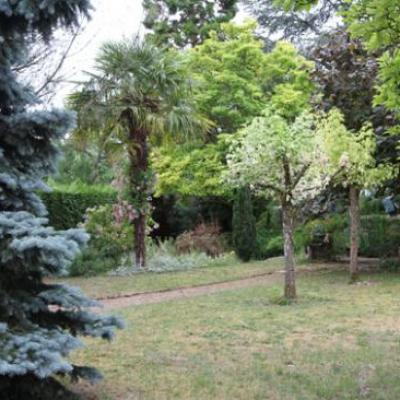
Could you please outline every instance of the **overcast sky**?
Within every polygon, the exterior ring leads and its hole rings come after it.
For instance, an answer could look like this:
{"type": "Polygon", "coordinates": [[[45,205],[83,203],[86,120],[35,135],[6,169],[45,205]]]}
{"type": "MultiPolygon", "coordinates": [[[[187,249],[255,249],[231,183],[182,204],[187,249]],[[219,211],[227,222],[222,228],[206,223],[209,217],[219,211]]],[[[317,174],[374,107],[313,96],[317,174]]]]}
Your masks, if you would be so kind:
{"type": "MultiPolygon", "coordinates": [[[[107,41],[132,37],[140,31],[143,18],[143,10],[141,4],[142,0],[91,0],[94,7],[91,20],[85,24],[85,28],[83,32],[76,41],[70,57],[65,62],[63,75],[70,80],[81,80],[84,76],[81,71],[89,71],[93,66],[96,55],[101,44],[107,41]]],[[[64,97],[73,90],[74,84],[63,84],[59,89],[59,93],[54,100],[57,105],[62,105],[64,97]]]]}

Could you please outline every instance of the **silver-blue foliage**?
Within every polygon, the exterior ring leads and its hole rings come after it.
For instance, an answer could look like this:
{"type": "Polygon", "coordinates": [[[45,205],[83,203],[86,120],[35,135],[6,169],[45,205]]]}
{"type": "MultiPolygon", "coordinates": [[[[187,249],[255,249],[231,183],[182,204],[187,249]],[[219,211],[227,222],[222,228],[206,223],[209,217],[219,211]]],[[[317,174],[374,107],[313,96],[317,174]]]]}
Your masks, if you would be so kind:
{"type": "Polygon", "coordinates": [[[89,308],[98,305],[83,295],[79,290],[67,286],[45,282],[44,277],[64,275],[73,259],[88,240],[87,234],[80,230],[56,231],[47,225],[46,210],[36,191],[48,189],[42,180],[55,170],[58,154],[57,143],[74,125],[74,114],[61,110],[43,111],[31,88],[21,83],[15,70],[27,58],[28,46],[34,39],[48,41],[56,28],[76,26],[81,15],[87,16],[90,8],[90,0],[0,0],[0,381],[6,377],[33,375],[42,380],[55,374],[70,374],[87,378],[99,376],[90,368],[73,366],[65,357],[81,344],[76,336],[83,335],[112,339],[114,327],[121,327],[120,321],[113,317],[105,317],[91,312],[89,308]]]}

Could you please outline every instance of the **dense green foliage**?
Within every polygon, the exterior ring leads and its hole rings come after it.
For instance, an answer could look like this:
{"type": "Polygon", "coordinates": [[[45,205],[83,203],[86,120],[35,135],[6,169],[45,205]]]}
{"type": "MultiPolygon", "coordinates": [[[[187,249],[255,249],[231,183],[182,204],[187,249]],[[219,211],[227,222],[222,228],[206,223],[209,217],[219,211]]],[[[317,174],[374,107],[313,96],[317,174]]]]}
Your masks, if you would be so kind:
{"type": "Polygon", "coordinates": [[[320,121],[319,128],[324,140],[328,155],[329,161],[327,168],[340,184],[344,186],[354,186],[360,189],[377,186],[390,178],[393,174],[393,169],[390,165],[382,163],[378,165],[374,156],[375,154],[377,145],[375,136],[371,125],[367,124],[361,127],[362,128],[357,132],[349,131],[344,124],[344,116],[337,110],[332,110],[326,117],[320,121]]]}
{"type": "Polygon", "coordinates": [[[90,235],[90,240],[87,247],[71,266],[70,271],[71,276],[87,275],[86,276],[101,274],[117,268],[120,264],[123,257],[126,257],[131,247],[131,243],[133,234],[133,229],[132,225],[127,218],[116,219],[116,208],[119,206],[114,202],[113,204],[97,205],[87,209],[85,213],[84,228],[90,235]]]}
{"type": "Polygon", "coordinates": [[[189,63],[191,72],[195,81],[195,98],[200,110],[215,125],[210,134],[214,136],[220,132],[227,133],[234,132],[253,116],[257,115],[263,107],[264,92],[262,86],[264,79],[268,76],[265,59],[266,55],[262,49],[263,43],[254,36],[256,25],[253,21],[242,25],[237,25],[232,23],[222,25],[222,34],[212,33],[210,38],[200,45],[191,50],[189,54],[189,63]]]}
{"type": "Polygon", "coordinates": [[[229,196],[231,189],[221,181],[221,176],[225,168],[225,155],[229,146],[230,138],[224,135],[219,135],[216,143],[210,143],[201,147],[195,143],[189,146],[178,146],[166,145],[154,150],[152,156],[152,167],[156,175],[155,194],[157,196],[175,194],[186,196],[229,196]]]}
{"type": "Polygon", "coordinates": [[[250,260],[254,254],[256,239],[256,222],[254,216],[250,189],[247,186],[236,190],[234,198],[232,228],[232,243],[236,254],[241,260],[246,262],[250,260]]]}
{"type": "Polygon", "coordinates": [[[350,31],[356,36],[361,38],[371,50],[380,48],[387,49],[399,47],[400,39],[400,23],[399,8],[400,4],[398,0],[359,0],[357,1],[351,1],[351,9],[345,14],[346,21],[349,25],[350,31]]]}
{"type": "Polygon", "coordinates": [[[310,78],[312,64],[299,54],[293,46],[286,42],[278,43],[272,52],[264,53],[262,41],[255,38],[254,33],[256,25],[253,21],[241,25],[223,24],[221,34],[213,34],[206,41],[189,52],[189,65],[195,81],[194,96],[200,111],[213,123],[205,140],[194,143],[192,148],[174,147],[169,146],[157,151],[154,158],[154,166],[157,176],[157,195],[174,193],[185,195],[230,195],[231,190],[222,181],[222,174],[226,167],[226,157],[229,147],[237,132],[243,125],[262,112],[268,101],[286,117],[291,118],[307,105],[314,87],[310,78]]]}
{"type": "Polygon", "coordinates": [[[76,227],[84,221],[84,217],[88,208],[114,203],[117,198],[117,193],[108,187],[102,187],[79,185],[72,185],[68,186],[58,185],[50,192],[42,192],[40,195],[45,205],[48,212],[48,217],[50,225],[62,230],[76,227]]]}
{"type": "Polygon", "coordinates": [[[257,201],[263,205],[261,215],[256,215],[256,221],[257,241],[254,247],[254,258],[262,260],[272,257],[283,255],[282,221],[281,209],[274,201],[270,201],[266,204],[265,199],[263,198],[257,201]]]}
{"type": "MultiPolygon", "coordinates": [[[[235,132],[253,117],[257,116],[265,106],[266,102],[273,100],[276,104],[285,103],[285,99],[300,96],[300,91],[306,99],[313,87],[308,76],[313,64],[298,54],[294,47],[288,43],[282,42],[277,44],[273,51],[266,54],[263,50],[263,43],[254,36],[254,32],[257,26],[254,22],[249,22],[242,25],[228,24],[223,25],[221,35],[214,34],[201,45],[192,50],[190,54],[190,64],[194,79],[198,82],[195,97],[201,111],[215,124],[214,133],[222,132],[227,133],[235,132]],[[288,92],[289,86],[292,92],[288,92]]],[[[290,107],[295,106],[293,102],[290,107]]]]}
{"type": "Polygon", "coordinates": [[[147,35],[157,44],[172,45],[179,47],[184,47],[188,45],[195,46],[202,42],[209,35],[210,31],[219,31],[221,23],[229,21],[235,16],[237,0],[143,0],[143,5],[146,15],[144,22],[144,26],[153,32],[147,35]]]}
{"type": "MultiPolygon", "coordinates": [[[[308,223],[296,233],[298,244],[306,248],[310,246],[321,248],[321,253],[332,259],[346,255],[350,249],[349,236],[349,220],[347,214],[340,214],[336,215],[331,215],[321,219],[314,220],[308,223]]],[[[398,257],[398,251],[400,244],[400,220],[396,218],[391,218],[384,215],[376,214],[378,215],[361,215],[360,242],[359,254],[364,257],[393,258],[398,257]]]]}

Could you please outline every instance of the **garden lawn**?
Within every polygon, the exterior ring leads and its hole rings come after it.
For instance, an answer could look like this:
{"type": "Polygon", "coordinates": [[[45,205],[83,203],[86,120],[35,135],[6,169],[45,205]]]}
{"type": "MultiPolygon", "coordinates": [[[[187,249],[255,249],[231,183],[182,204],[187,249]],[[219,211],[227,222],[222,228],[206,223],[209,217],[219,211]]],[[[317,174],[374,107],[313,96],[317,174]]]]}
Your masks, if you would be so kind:
{"type": "Polygon", "coordinates": [[[349,285],[347,272],[324,272],[299,273],[298,288],[299,298],[297,304],[287,305],[281,301],[282,286],[274,283],[267,287],[254,287],[199,297],[133,307],[116,312],[125,319],[128,328],[118,333],[116,340],[110,344],[89,340],[90,346],[74,355],[74,362],[97,365],[105,375],[105,381],[94,387],[79,384],[73,388],[102,400],[155,399],[188,399],[337,400],[371,399],[376,400],[400,400],[400,301],[400,274],[374,274],[362,276],[363,284],[349,285]]]}
{"type": "Polygon", "coordinates": [[[98,298],[110,297],[129,294],[166,290],[233,280],[245,278],[269,272],[283,268],[283,262],[282,258],[273,258],[265,261],[252,262],[243,264],[238,262],[232,265],[226,265],[197,268],[183,271],[159,273],[144,273],[127,276],[103,276],[79,278],[70,278],[60,279],[59,282],[66,283],[75,286],[79,286],[89,297],[98,298]]]}

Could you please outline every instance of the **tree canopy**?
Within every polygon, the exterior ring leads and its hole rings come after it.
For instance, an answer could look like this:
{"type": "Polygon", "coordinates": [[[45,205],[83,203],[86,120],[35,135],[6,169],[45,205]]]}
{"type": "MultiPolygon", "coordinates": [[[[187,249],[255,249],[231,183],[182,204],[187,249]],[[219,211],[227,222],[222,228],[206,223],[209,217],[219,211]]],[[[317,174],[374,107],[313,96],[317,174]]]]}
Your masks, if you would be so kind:
{"type": "Polygon", "coordinates": [[[244,5],[250,14],[256,17],[261,29],[263,39],[267,41],[268,44],[277,40],[289,40],[303,49],[307,49],[320,35],[329,31],[334,26],[338,24],[339,20],[336,16],[337,12],[348,3],[344,0],[319,0],[314,2],[310,2],[311,7],[305,7],[307,2],[296,2],[269,0],[244,0],[244,5]]]}
{"type": "Polygon", "coordinates": [[[292,44],[280,41],[270,53],[264,53],[262,42],[253,36],[256,25],[252,20],[242,25],[223,24],[220,34],[212,33],[210,38],[189,52],[189,67],[193,74],[194,86],[194,98],[201,112],[213,124],[204,141],[197,142],[190,151],[168,150],[159,151],[154,159],[154,165],[158,178],[158,193],[168,193],[180,186],[179,193],[192,194],[210,195],[215,190],[214,194],[229,193],[226,187],[217,183],[217,177],[224,169],[227,146],[230,139],[220,134],[233,135],[253,118],[261,113],[266,104],[270,103],[286,117],[293,118],[307,105],[314,88],[310,75],[313,65],[297,52],[292,44]]]}
{"type": "Polygon", "coordinates": [[[170,45],[178,47],[195,46],[203,42],[208,36],[211,31],[219,31],[221,23],[230,21],[235,15],[237,10],[236,6],[237,0],[144,0],[143,5],[146,15],[144,22],[145,27],[153,32],[148,35],[156,44],[170,45]]]}

